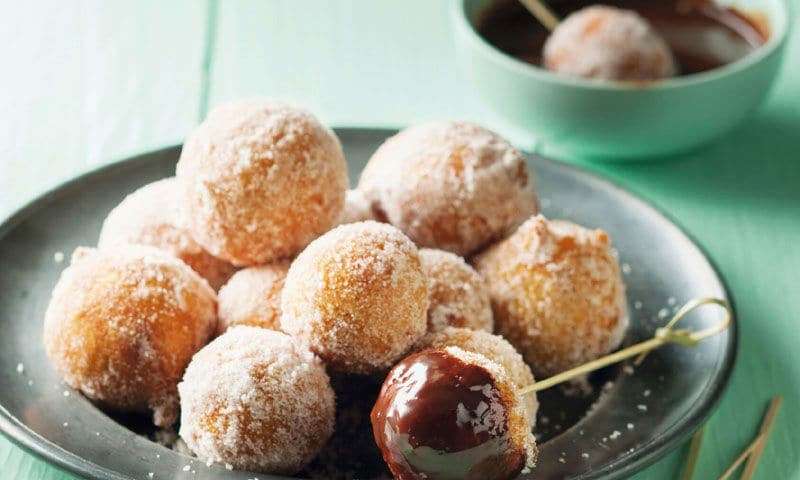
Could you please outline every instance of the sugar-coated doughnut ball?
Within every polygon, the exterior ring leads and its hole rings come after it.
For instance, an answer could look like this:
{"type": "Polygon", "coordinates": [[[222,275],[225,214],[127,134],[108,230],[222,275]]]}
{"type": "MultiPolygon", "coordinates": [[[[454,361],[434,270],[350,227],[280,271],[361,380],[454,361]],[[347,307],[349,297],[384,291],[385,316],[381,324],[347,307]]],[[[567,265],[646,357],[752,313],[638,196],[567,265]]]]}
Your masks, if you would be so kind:
{"type": "Polygon", "coordinates": [[[260,327],[275,330],[280,330],[281,296],[285,279],[291,262],[283,261],[256,267],[249,267],[238,271],[231,278],[220,290],[218,296],[219,303],[218,312],[219,316],[218,329],[219,335],[234,325],[246,325],[260,327]]]}
{"type": "Polygon", "coordinates": [[[287,475],[294,474],[312,460],[332,433],[335,417],[334,393],[323,365],[312,353],[296,344],[291,337],[283,333],[254,327],[236,326],[217,338],[195,355],[188,367],[179,388],[181,404],[181,421],[180,434],[190,449],[202,460],[232,465],[236,469],[287,475]]]}
{"type": "Polygon", "coordinates": [[[191,236],[185,225],[185,218],[181,204],[182,198],[177,179],[173,178],[164,179],[145,185],[129,195],[109,213],[103,224],[98,243],[100,249],[122,244],[139,244],[153,246],[181,259],[208,281],[212,288],[217,289],[229,279],[236,269],[230,263],[215,257],[198,244],[191,236]]]}
{"type": "Polygon", "coordinates": [[[588,229],[566,221],[546,219],[536,215],[527,221],[512,235],[476,258],[475,266],[487,281],[493,306],[496,330],[517,348],[537,376],[546,377],[579,365],[610,352],[621,343],[628,323],[625,289],[617,262],[611,250],[609,237],[604,231],[588,229]]]}
{"type": "Polygon", "coordinates": [[[339,141],[333,132],[324,126],[311,114],[295,106],[270,100],[249,100],[226,104],[214,109],[186,140],[177,169],[177,175],[185,184],[185,202],[188,214],[188,223],[194,238],[210,252],[239,266],[260,264],[294,256],[312,240],[336,224],[341,213],[348,184],[345,158],[339,141]]]}
{"type": "Polygon", "coordinates": [[[655,80],[676,75],[676,64],[668,44],[643,17],[634,11],[599,5],[584,8],[567,16],[550,35],[544,46],[544,64],[549,70],[569,75],[600,79],[628,81],[655,80]]]}
{"type": "MultiPolygon", "coordinates": [[[[512,345],[502,337],[484,331],[461,328],[449,327],[439,331],[426,334],[414,346],[413,351],[419,351],[453,346],[468,351],[480,354],[486,357],[505,368],[512,382],[520,389],[529,386],[534,383],[534,377],[529,366],[525,363],[522,357],[512,345]]],[[[538,402],[535,393],[524,396],[523,401],[527,409],[531,426],[535,425],[538,402]]]]}
{"type": "Polygon", "coordinates": [[[448,326],[461,327],[492,332],[494,325],[488,291],[481,276],[459,256],[445,251],[433,249],[421,249],[420,253],[423,269],[427,277],[430,304],[428,310],[428,331],[440,331],[448,326]]]}
{"type": "Polygon", "coordinates": [[[342,372],[367,374],[387,370],[425,333],[427,326],[426,313],[428,305],[426,281],[417,249],[407,237],[390,225],[368,221],[339,226],[312,242],[292,263],[283,288],[281,327],[317,354],[331,367],[342,372]]]}
{"type": "Polygon", "coordinates": [[[102,406],[119,411],[152,412],[154,425],[169,426],[178,419],[178,400],[177,385],[190,359],[210,338],[216,326],[216,295],[207,282],[184,263],[156,248],[133,245],[122,245],[107,249],[77,249],[70,266],[64,270],[54,290],[45,315],[44,342],[50,360],[65,382],[102,406]]]}
{"type": "Polygon", "coordinates": [[[536,446],[517,387],[502,367],[485,356],[453,347],[427,350],[409,356],[394,367],[385,380],[371,416],[375,439],[389,468],[397,480],[438,479],[472,479],[503,480],[516,478],[524,467],[532,465],[536,457],[536,446]]]}
{"type": "Polygon", "coordinates": [[[359,188],[372,203],[373,208],[420,246],[446,250],[464,256],[506,235],[527,218],[537,212],[537,203],[524,157],[502,137],[477,125],[460,122],[444,122],[411,127],[390,138],[375,152],[362,173],[359,188]]]}
{"type": "Polygon", "coordinates": [[[370,220],[381,221],[377,214],[373,211],[371,204],[360,190],[355,189],[351,189],[346,192],[344,208],[339,220],[339,224],[344,224],[370,220]]]}

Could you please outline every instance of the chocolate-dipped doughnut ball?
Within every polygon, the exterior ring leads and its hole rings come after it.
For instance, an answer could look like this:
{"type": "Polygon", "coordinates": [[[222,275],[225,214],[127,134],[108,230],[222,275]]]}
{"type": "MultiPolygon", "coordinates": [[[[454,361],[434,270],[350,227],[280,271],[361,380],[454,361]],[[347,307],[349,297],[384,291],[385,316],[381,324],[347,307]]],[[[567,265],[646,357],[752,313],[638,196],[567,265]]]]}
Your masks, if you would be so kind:
{"type": "Polygon", "coordinates": [[[123,245],[108,249],[77,249],[70,266],[64,270],[55,288],[45,315],[44,340],[47,353],[54,366],[68,384],[101,405],[119,411],[152,412],[154,424],[167,427],[177,419],[178,411],[177,385],[192,356],[208,341],[216,326],[216,295],[206,281],[181,261],[153,247],[123,245]]]}
{"type": "MultiPolygon", "coordinates": [[[[504,368],[512,382],[520,389],[528,386],[534,383],[534,377],[529,366],[525,363],[522,357],[507,340],[500,336],[483,331],[463,328],[448,327],[440,331],[429,333],[422,337],[413,347],[412,351],[419,351],[453,346],[485,356],[504,368]]],[[[538,403],[535,393],[524,396],[523,401],[527,409],[531,426],[535,425],[538,403]]]]}
{"type": "Polygon", "coordinates": [[[188,225],[195,239],[213,254],[240,266],[260,264],[294,256],[312,240],[336,224],[342,209],[348,182],[345,159],[339,142],[334,133],[306,111],[284,103],[266,100],[249,100],[226,104],[214,109],[207,118],[186,140],[177,169],[177,175],[185,184],[185,202],[188,214],[188,225]]]}
{"type": "Polygon", "coordinates": [[[194,241],[185,225],[185,218],[180,203],[182,199],[178,181],[174,177],[164,179],[145,185],[129,195],[109,213],[103,224],[97,247],[106,248],[122,244],[137,244],[154,246],[182,260],[208,281],[212,288],[217,289],[229,279],[235,269],[230,263],[215,257],[194,241]]]}
{"type": "Polygon", "coordinates": [[[181,404],[181,436],[192,451],[202,460],[229,464],[238,469],[277,474],[293,474],[310,462],[332,433],[335,416],[334,394],[323,365],[312,353],[296,344],[291,337],[283,333],[254,327],[238,326],[230,329],[196,354],[189,365],[179,388],[181,404]]]}
{"type": "Polygon", "coordinates": [[[222,333],[232,326],[237,325],[250,325],[280,331],[281,295],[286,275],[289,268],[290,262],[284,261],[261,266],[244,268],[235,273],[231,278],[220,290],[218,296],[219,305],[218,310],[219,317],[218,328],[218,334],[222,333]]]}
{"type": "Polygon", "coordinates": [[[462,327],[491,332],[494,325],[488,291],[481,276],[459,256],[445,251],[433,249],[421,249],[420,253],[423,269],[427,277],[430,304],[428,310],[428,331],[439,331],[449,326],[462,327]]]}
{"type": "Polygon", "coordinates": [[[634,11],[599,5],[594,5],[579,10],[566,17],[551,34],[544,46],[544,64],[548,69],[564,74],[598,79],[635,81],[659,79],[675,75],[676,65],[671,51],[666,42],[643,17],[634,11]]]}
{"type": "Polygon", "coordinates": [[[459,122],[447,122],[410,127],[387,140],[372,156],[362,174],[359,186],[376,210],[420,246],[443,249],[464,256],[506,235],[537,210],[537,203],[524,157],[500,136],[477,125],[459,122]]]}
{"type": "Polygon", "coordinates": [[[387,464],[395,477],[400,480],[433,479],[511,479],[516,477],[524,467],[535,462],[536,447],[517,388],[504,369],[484,356],[453,347],[415,353],[396,365],[385,380],[371,415],[375,439],[387,464]]]}
{"type": "Polygon", "coordinates": [[[475,259],[475,266],[484,277],[489,288],[497,331],[519,351],[537,376],[546,377],[579,365],[610,352],[620,344],[628,324],[625,289],[617,262],[612,253],[608,235],[600,230],[591,230],[566,221],[546,219],[542,216],[536,216],[523,223],[516,232],[475,259]]]}
{"type": "Polygon", "coordinates": [[[312,242],[291,265],[283,288],[281,327],[315,352],[332,368],[349,373],[372,373],[387,369],[404,354],[415,341],[425,333],[427,325],[426,314],[428,303],[426,282],[417,249],[409,239],[391,225],[368,221],[339,226],[312,242]]]}

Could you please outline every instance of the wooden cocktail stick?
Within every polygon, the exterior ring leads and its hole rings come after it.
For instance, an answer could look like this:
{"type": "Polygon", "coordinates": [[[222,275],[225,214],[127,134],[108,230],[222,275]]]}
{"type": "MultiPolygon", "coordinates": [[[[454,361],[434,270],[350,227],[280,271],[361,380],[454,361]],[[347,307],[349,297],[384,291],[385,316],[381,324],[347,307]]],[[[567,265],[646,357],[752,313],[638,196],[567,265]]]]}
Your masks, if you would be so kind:
{"type": "Polygon", "coordinates": [[[750,480],[752,479],[762,454],[768,437],[774,424],[783,401],[782,396],[776,396],[771,401],[761,425],[759,434],[765,438],[761,441],[757,446],[749,457],[742,475],[741,480],[750,480]]]}
{"type": "Polygon", "coordinates": [[[744,461],[750,457],[752,453],[758,449],[760,445],[762,445],[766,437],[764,434],[760,434],[739,454],[721,476],[718,480],[726,480],[731,477],[736,470],[744,461]]]}
{"type": "Polygon", "coordinates": [[[693,435],[687,460],[684,469],[682,479],[685,480],[692,480],[693,478],[704,434],[705,428],[705,424],[693,435]]]}
{"type": "Polygon", "coordinates": [[[732,319],[732,314],[729,304],[724,300],[716,298],[697,298],[684,305],[675,315],[665,327],[657,329],[653,338],[600,358],[540,381],[537,381],[530,385],[521,389],[519,394],[524,395],[534,392],[540,391],[631,357],[638,356],[641,360],[645,354],[654,349],[670,343],[690,346],[694,346],[702,340],[717,334],[727,329],[732,319]],[[693,331],[673,328],[686,314],[698,307],[707,304],[714,304],[722,307],[725,311],[725,318],[717,325],[698,331],[693,331]]]}
{"type": "Polygon", "coordinates": [[[518,0],[543,26],[544,26],[551,32],[559,25],[560,20],[544,2],[543,0],[518,0]]]}

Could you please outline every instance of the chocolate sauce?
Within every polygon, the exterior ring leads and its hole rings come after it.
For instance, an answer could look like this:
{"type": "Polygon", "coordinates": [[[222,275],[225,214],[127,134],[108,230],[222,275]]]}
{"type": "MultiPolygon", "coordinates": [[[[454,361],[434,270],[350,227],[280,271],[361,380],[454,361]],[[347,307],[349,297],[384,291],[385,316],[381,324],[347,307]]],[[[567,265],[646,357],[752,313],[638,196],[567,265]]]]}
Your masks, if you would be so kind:
{"type": "Polygon", "coordinates": [[[521,471],[525,460],[523,455],[514,455],[509,452],[510,435],[508,425],[508,415],[492,375],[481,366],[467,363],[444,350],[428,350],[408,357],[394,367],[385,381],[371,415],[374,436],[385,460],[398,480],[421,479],[468,479],[513,478],[521,471]]]}
{"type": "MultiPolygon", "coordinates": [[[[756,20],[736,10],[717,5],[710,0],[612,0],[599,2],[588,0],[550,1],[551,8],[562,18],[578,9],[598,3],[636,11],[650,22],[653,27],[668,43],[679,66],[679,75],[687,75],[713,69],[740,59],[764,44],[770,36],[765,22],[756,20]]],[[[542,63],[542,50],[549,32],[540,24],[515,0],[502,0],[494,3],[487,8],[478,24],[478,31],[485,39],[503,52],[540,67],[542,63]]]]}

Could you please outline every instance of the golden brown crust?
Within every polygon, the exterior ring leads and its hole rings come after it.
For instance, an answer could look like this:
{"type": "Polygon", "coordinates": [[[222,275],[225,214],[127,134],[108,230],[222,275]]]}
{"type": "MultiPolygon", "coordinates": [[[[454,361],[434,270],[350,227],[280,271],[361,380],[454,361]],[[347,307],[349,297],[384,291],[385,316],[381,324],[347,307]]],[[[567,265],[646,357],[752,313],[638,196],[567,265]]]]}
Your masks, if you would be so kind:
{"type": "Polygon", "coordinates": [[[608,235],[600,230],[590,230],[565,221],[549,221],[541,216],[534,216],[507,239],[493,246],[474,260],[475,267],[485,278],[489,287],[497,331],[518,349],[537,376],[545,377],[576,366],[608,353],[620,344],[628,324],[625,289],[616,260],[612,254],[608,235]]]}
{"type": "Polygon", "coordinates": [[[105,250],[79,249],[57,283],[45,316],[44,343],[52,363],[68,384],[96,402],[119,411],[152,411],[154,424],[161,426],[171,425],[177,419],[178,403],[176,386],[193,354],[205,344],[216,326],[216,296],[206,281],[180,261],[155,248],[136,246],[123,246],[105,250]]]}
{"type": "Polygon", "coordinates": [[[387,369],[426,331],[427,287],[416,247],[397,229],[389,225],[369,221],[343,225],[332,230],[310,244],[291,265],[283,290],[281,328],[296,337],[335,369],[351,373],[372,373],[387,369]]]}
{"type": "Polygon", "coordinates": [[[219,318],[217,334],[221,334],[233,326],[240,325],[246,325],[275,330],[280,330],[281,296],[286,276],[290,265],[289,261],[284,261],[257,267],[248,267],[237,272],[219,291],[219,306],[218,310],[219,318]]]}

